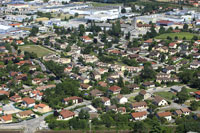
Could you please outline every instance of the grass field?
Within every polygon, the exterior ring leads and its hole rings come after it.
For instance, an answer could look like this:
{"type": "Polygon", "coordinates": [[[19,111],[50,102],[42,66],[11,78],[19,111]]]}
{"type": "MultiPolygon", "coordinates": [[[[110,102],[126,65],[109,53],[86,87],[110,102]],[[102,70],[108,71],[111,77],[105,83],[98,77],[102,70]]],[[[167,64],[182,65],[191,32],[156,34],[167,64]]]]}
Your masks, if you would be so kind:
{"type": "Polygon", "coordinates": [[[176,35],[178,38],[179,39],[183,39],[185,36],[187,41],[188,40],[189,40],[193,38],[193,36],[196,36],[194,35],[199,36],[198,34],[195,34],[187,32],[181,32],[179,33],[169,33],[163,34],[159,36],[156,37],[156,39],[167,39],[168,36],[172,38],[173,39],[174,39],[176,35]]]}
{"type": "Polygon", "coordinates": [[[156,92],[155,95],[158,95],[168,100],[172,100],[175,95],[176,94],[174,94],[170,92],[156,92]]]}
{"type": "Polygon", "coordinates": [[[55,52],[41,46],[35,45],[27,45],[23,46],[19,46],[19,48],[23,51],[32,52],[36,53],[38,57],[41,57],[47,55],[51,53],[55,53],[55,52]]]}

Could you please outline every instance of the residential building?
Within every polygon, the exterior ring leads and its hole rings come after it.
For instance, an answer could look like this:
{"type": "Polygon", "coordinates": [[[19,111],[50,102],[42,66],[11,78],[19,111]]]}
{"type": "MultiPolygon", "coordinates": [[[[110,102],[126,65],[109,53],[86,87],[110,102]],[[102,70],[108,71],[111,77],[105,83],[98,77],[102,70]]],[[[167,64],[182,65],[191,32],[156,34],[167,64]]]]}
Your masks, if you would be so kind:
{"type": "Polygon", "coordinates": [[[131,104],[132,111],[133,110],[134,110],[138,112],[142,111],[146,111],[148,107],[147,108],[147,103],[143,101],[139,102],[136,102],[131,104]]]}
{"type": "Polygon", "coordinates": [[[121,90],[122,89],[118,86],[114,85],[115,86],[112,86],[108,89],[110,93],[111,92],[113,94],[119,94],[121,90]]]}
{"type": "Polygon", "coordinates": [[[172,116],[171,112],[159,112],[161,113],[157,113],[157,117],[160,118],[164,118],[168,121],[171,121],[172,120],[172,116]]]}
{"type": "Polygon", "coordinates": [[[59,117],[58,115],[58,120],[67,120],[71,119],[75,117],[75,113],[68,110],[62,110],[60,113],[59,117]]]}
{"type": "Polygon", "coordinates": [[[41,103],[39,104],[34,106],[34,111],[41,113],[46,113],[52,111],[52,110],[48,105],[41,103]]]}
{"type": "Polygon", "coordinates": [[[155,96],[154,99],[153,103],[157,105],[158,106],[164,106],[168,105],[168,102],[163,98],[159,96],[155,96]]]}
{"type": "Polygon", "coordinates": [[[22,106],[25,106],[27,108],[31,108],[35,106],[35,100],[31,98],[27,97],[26,97],[22,99],[22,106]]]}
{"type": "Polygon", "coordinates": [[[138,121],[136,120],[142,121],[140,120],[145,120],[147,117],[147,112],[145,111],[141,111],[143,112],[139,112],[131,113],[131,115],[132,119],[138,121]]]}
{"type": "Polygon", "coordinates": [[[81,97],[73,96],[72,97],[64,98],[63,100],[64,104],[67,104],[65,105],[69,104],[70,100],[72,103],[73,104],[77,104],[83,102],[83,99],[81,97]]]}

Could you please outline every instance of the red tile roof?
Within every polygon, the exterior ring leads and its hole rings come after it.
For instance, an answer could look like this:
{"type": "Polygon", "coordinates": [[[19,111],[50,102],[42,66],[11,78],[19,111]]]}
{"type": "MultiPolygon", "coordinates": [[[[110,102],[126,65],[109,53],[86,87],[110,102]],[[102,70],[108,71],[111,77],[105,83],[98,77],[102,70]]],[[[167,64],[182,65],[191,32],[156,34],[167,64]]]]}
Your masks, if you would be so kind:
{"type": "Polygon", "coordinates": [[[62,110],[60,113],[60,114],[63,118],[67,118],[71,117],[75,115],[75,113],[68,110],[62,110]]]}
{"type": "Polygon", "coordinates": [[[158,113],[156,114],[160,117],[165,117],[173,115],[170,113],[172,112],[160,112],[162,113],[158,113]]]}
{"type": "Polygon", "coordinates": [[[113,92],[118,91],[122,90],[121,89],[119,86],[113,85],[115,86],[112,86],[108,89],[113,92]]]}
{"type": "Polygon", "coordinates": [[[90,40],[92,39],[88,36],[83,36],[81,37],[85,40],[90,40]]]}
{"type": "Polygon", "coordinates": [[[73,96],[72,97],[64,98],[64,101],[76,100],[83,99],[81,97],[73,96]]]}
{"type": "Polygon", "coordinates": [[[0,90],[0,95],[5,95],[9,96],[9,92],[2,90],[0,90]]]}
{"type": "Polygon", "coordinates": [[[26,97],[21,100],[23,101],[27,104],[31,104],[35,103],[35,100],[28,97],[26,97]]]}
{"type": "Polygon", "coordinates": [[[141,111],[143,112],[139,112],[131,113],[131,116],[134,118],[142,117],[148,114],[147,113],[146,111],[141,111]]]}
{"type": "Polygon", "coordinates": [[[12,115],[10,113],[9,115],[5,115],[1,117],[4,121],[8,121],[12,120],[12,115]]]}
{"type": "Polygon", "coordinates": [[[196,93],[194,94],[200,95],[200,91],[197,91],[193,93],[196,93]]]}
{"type": "Polygon", "coordinates": [[[37,105],[36,104],[34,108],[39,108],[37,107],[42,108],[43,108],[47,106],[46,104],[41,103],[37,105]]]}

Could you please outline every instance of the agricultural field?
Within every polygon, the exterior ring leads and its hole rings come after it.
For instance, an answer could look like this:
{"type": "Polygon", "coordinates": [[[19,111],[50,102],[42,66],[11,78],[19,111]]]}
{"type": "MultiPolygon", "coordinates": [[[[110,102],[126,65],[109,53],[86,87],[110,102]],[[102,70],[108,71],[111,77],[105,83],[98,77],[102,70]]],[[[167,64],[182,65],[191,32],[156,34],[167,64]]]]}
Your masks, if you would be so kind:
{"type": "Polygon", "coordinates": [[[199,36],[198,34],[195,34],[187,32],[181,32],[179,33],[169,33],[163,34],[159,36],[156,37],[156,39],[167,39],[168,36],[172,38],[173,40],[177,35],[178,39],[183,39],[185,36],[186,40],[189,40],[193,38],[193,36],[196,36],[194,35],[199,36]]]}
{"type": "Polygon", "coordinates": [[[26,45],[22,46],[19,46],[19,48],[23,51],[31,52],[36,53],[38,57],[41,57],[47,55],[51,53],[55,53],[55,52],[41,46],[35,45],[26,45]]]}

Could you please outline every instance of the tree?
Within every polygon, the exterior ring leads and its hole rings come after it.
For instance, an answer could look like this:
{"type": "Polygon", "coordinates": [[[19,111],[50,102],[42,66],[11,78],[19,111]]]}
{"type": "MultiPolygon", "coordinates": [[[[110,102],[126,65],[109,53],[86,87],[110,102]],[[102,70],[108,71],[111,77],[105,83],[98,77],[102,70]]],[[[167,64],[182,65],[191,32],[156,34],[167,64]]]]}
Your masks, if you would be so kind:
{"type": "Polygon", "coordinates": [[[129,31],[126,36],[126,38],[125,36],[126,40],[129,40],[131,35],[130,31],[129,31]]]}
{"type": "Polygon", "coordinates": [[[196,36],[193,36],[192,40],[196,40],[194,41],[198,40],[198,36],[194,35],[196,36]]]}
{"type": "Polygon", "coordinates": [[[92,100],[92,105],[96,108],[104,106],[103,105],[100,98],[95,98],[97,99],[92,100]]]}
{"type": "Polygon", "coordinates": [[[185,31],[189,30],[188,29],[188,24],[184,24],[183,29],[185,31]]]}
{"type": "Polygon", "coordinates": [[[148,133],[148,129],[147,125],[143,122],[141,121],[137,121],[139,122],[135,122],[133,128],[133,132],[136,133],[148,133]]]}
{"type": "Polygon", "coordinates": [[[80,118],[78,119],[89,119],[90,116],[89,115],[88,111],[84,111],[83,108],[80,112],[78,117],[80,118]]]}
{"type": "Polygon", "coordinates": [[[33,26],[30,32],[30,36],[36,36],[36,35],[39,31],[38,27],[33,26]]]}
{"type": "Polygon", "coordinates": [[[79,25],[79,30],[80,34],[78,35],[82,36],[83,36],[83,35],[85,32],[85,26],[82,24],[79,25]]]}
{"type": "Polygon", "coordinates": [[[97,38],[94,38],[93,41],[93,43],[97,44],[98,41],[97,38]]]}
{"type": "Polygon", "coordinates": [[[177,93],[178,101],[178,102],[182,104],[183,103],[190,98],[189,97],[189,96],[186,88],[184,86],[181,91],[177,93]]]}
{"type": "Polygon", "coordinates": [[[191,101],[191,105],[190,106],[192,111],[196,111],[198,109],[199,105],[200,105],[198,101],[191,101]]]}
{"type": "Polygon", "coordinates": [[[124,82],[122,77],[120,76],[119,80],[118,81],[117,85],[121,87],[124,87],[124,82]]]}
{"type": "Polygon", "coordinates": [[[145,65],[144,63],[144,68],[141,72],[141,75],[140,76],[144,79],[151,79],[149,80],[155,79],[156,75],[156,73],[153,69],[150,63],[146,63],[145,65]]]}
{"type": "Polygon", "coordinates": [[[137,95],[135,98],[136,101],[138,102],[143,100],[145,98],[141,95],[137,95]]]}
{"type": "Polygon", "coordinates": [[[124,8],[122,8],[121,13],[126,13],[126,9],[124,8]]]}
{"type": "Polygon", "coordinates": [[[162,25],[159,30],[159,34],[161,34],[165,33],[165,29],[162,25]]]}

